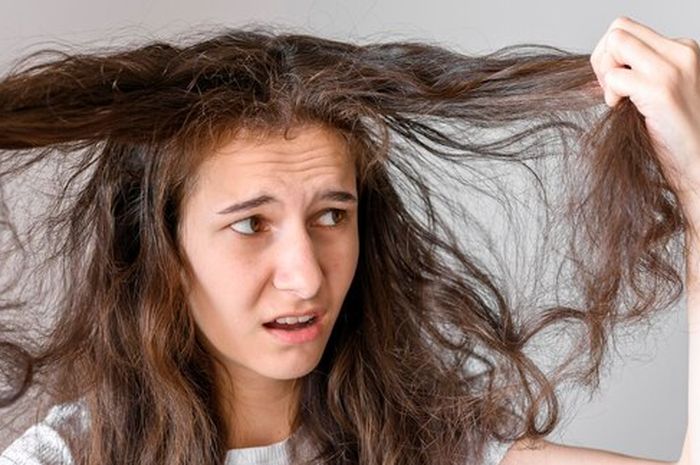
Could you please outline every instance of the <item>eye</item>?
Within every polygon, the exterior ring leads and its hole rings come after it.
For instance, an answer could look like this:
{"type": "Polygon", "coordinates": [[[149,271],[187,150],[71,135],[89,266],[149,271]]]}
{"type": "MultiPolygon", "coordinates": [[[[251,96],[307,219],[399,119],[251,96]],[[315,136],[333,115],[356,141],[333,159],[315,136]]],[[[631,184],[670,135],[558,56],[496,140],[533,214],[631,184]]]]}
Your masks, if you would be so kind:
{"type": "MultiPolygon", "coordinates": [[[[262,221],[259,216],[252,216],[231,224],[229,227],[239,234],[246,236],[252,236],[259,232],[263,232],[260,228],[262,221]],[[244,225],[244,228],[237,228],[236,225],[244,225]]],[[[343,222],[347,216],[347,211],[345,210],[332,208],[325,211],[319,218],[330,218],[330,224],[321,224],[325,227],[332,228],[343,222]]]]}
{"type": "Polygon", "coordinates": [[[347,212],[345,210],[339,209],[329,209],[320,217],[322,218],[328,216],[330,213],[332,218],[338,218],[333,220],[333,224],[329,225],[326,226],[330,227],[334,227],[338,224],[345,220],[347,212]],[[336,214],[336,217],[333,217],[333,214],[336,214]]]}
{"type": "Polygon", "coordinates": [[[243,235],[253,235],[257,232],[256,227],[259,227],[260,223],[260,218],[256,216],[252,216],[231,224],[230,227],[235,231],[243,235]],[[244,224],[252,225],[242,231],[234,227],[235,225],[239,225],[241,224],[246,225],[244,224]],[[252,226],[252,230],[250,229],[252,226]]]}

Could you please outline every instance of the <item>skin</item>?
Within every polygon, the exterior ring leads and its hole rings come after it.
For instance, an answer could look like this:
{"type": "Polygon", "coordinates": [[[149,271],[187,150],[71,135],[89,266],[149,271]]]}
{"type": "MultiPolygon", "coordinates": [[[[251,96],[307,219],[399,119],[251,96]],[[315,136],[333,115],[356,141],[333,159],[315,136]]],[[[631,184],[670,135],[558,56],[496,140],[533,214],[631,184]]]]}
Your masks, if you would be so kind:
{"type": "MultiPolygon", "coordinates": [[[[324,137],[301,137],[296,144],[278,141],[266,146],[244,146],[235,142],[226,150],[234,156],[215,159],[203,169],[203,185],[189,206],[185,221],[188,230],[185,246],[197,274],[192,300],[196,321],[236,382],[231,421],[244,434],[232,441],[232,447],[269,444],[289,435],[289,414],[296,402],[294,380],[309,372],[319,360],[357,263],[357,225],[330,233],[318,233],[305,222],[326,206],[311,204],[311,195],[325,183],[355,188],[349,166],[344,178],[340,164],[330,154],[335,144],[324,137]],[[269,340],[259,326],[277,308],[289,308],[313,301],[332,309],[322,340],[303,348],[282,348],[269,340]],[[271,232],[255,246],[226,234],[227,223],[214,213],[231,201],[243,200],[259,182],[276,191],[283,203],[264,212],[271,220],[271,232]]],[[[628,17],[615,18],[591,55],[591,63],[603,91],[606,104],[612,107],[623,97],[629,98],[643,115],[665,172],[675,187],[691,227],[687,239],[687,305],[689,328],[689,408],[687,434],[679,461],[663,462],[632,457],[608,451],[560,445],[545,441],[518,441],[507,451],[501,465],[644,465],[666,463],[685,465],[700,463],[700,377],[697,366],[700,362],[700,210],[700,46],[692,39],[669,39],[628,17]]]]}
{"type": "Polygon", "coordinates": [[[663,170],[678,196],[682,208],[689,224],[689,231],[686,237],[686,291],[689,341],[688,390],[688,423],[681,455],[677,462],[664,462],[632,457],[612,452],[560,445],[545,441],[533,444],[526,441],[516,442],[505,455],[500,465],[643,465],[667,463],[687,465],[700,463],[700,339],[700,48],[695,40],[686,38],[670,39],[627,17],[619,17],[614,20],[593,51],[590,61],[604,94],[605,103],[612,108],[624,97],[628,98],[645,118],[645,124],[653,142],[663,170]]]}
{"type": "Polygon", "coordinates": [[[243,134],[225,144],[198,168],[198,184],[183,206],[181,232],[183,247],[194,271],[194,279],[188,287],[188,296],[193,318],[205,344],[225,367],[216,380],[226,401],[222,407],[229,422],[229,448],[264,446],[280,441],[292,434],[291,425],[299,399],[298,380],[313,370],[319,363],[355,272],[359,251],[356,202],[318,198],[318,194],[327,189],[347,192],[357,198],[355,168],[342,139],[336,134],[322,128],[308,126],[291,131],[291,141],[276,135],[259,144],[243,134]],[[321,337],[299,344],[284,343],[272,336],[262,325],[280,315],[305,310],[312,306],[323,311],[321,337]],[[224,214],[217,213],[231,205],[255,197],[264,192],[280,200],[243,211],[224,214]]]}

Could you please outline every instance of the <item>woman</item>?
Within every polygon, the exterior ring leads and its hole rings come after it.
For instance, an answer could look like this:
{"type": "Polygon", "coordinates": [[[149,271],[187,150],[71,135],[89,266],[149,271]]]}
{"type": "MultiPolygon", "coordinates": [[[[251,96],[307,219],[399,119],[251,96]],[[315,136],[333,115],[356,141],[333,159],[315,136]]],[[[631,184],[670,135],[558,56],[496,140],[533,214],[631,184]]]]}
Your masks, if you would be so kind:
{"type": "MultiPolygon", "coordinates": [[[[186,46],[158,43],[117,53],[65,55],[20,69],[0,81],[0,177],[5,185],[30,168],[59,160],[69,169],[39,237],[50,253],[35,269],[39,276],[61,278],[55,318],[40,344],[24,334],[17,320],[4,319],[3,359],[11,386],[1,405],[14,405],[35,385],[57,406],[6,450],[0,463],[300,463],[306,459],[330,463],[643,464],[655,462],[605,452],[557,445],[543,440],[558,422],[556,386],[568,379],[596,385],[610,325],[640,320],[676,301],[683,286],[665,247],[680,232],[687,232],[689,318],[694,322],[697,199],[694,187],[700,183],[693,157],[700,156],[700,75],[696,42],[668,39],[627,18],[618,18],[589,57],[547,48],[514,48],[476,59],[435,47],[406,43],[359,46],[304,36],[235,30],[186,46]],[[584,195],[572,208],[574,268],[582,292],[580,305],[558,305],[520,315],[497,276],[468,254],[434,208],[425,169],[448,163],[438,182],[446,182],[455,167],[469,168],[482,159],[522,166],[541,155],[541,143],[509,152],[504,149],[551,128],[580,137],[581,147],[564,158],[581,163],[571,193],[584,195]],[[553,324],[579,321],[586,330],[572,351],[551,374],[534,364],[527,342],[553,324]],[[527,123],[523,131],[493,143],[476,143],[469,132],[503,127],[508,123],[527,123]],[[611,111],[601,119],[587,111],[600,104],[599,82],[611,111]],[[415,191],[418,202],[401,197],[415,191]]],[[[690,414],[681,464],[693,463],[700,439],[696,434],[694,344],[691,338],[690,414]]],[[[10,242],[21,253],[25,244],[7,212],[2,219],[10,242]]],[[[29,304],[16,297],[3,300],[4,310],[30,310],[29,304]]],[[[7,296],[19,286],[11,281],[4,290],[7,296]]]]}

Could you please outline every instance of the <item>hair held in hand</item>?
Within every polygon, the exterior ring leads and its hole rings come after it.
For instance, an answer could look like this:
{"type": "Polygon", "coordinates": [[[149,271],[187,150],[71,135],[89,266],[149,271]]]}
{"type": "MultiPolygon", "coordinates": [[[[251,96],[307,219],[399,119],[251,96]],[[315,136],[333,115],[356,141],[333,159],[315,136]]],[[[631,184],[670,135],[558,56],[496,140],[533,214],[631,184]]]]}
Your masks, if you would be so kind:
{"type": "Polygon", "coordinates": [[[675,194],[662,174],[641,116],[627,99],[612,109],[606,108],[588,56],[542,45],[521,44],[474,57],[433,44],[403,41],[360,45],[261,28],[225,30],[178,43],[159,41],[127,48],[88,52],[40,51],[20,62],[0,80],[0,339],[1,406],[8,412],[35,391],[53,404],[83,399],[90,413],[89,431],[74,431],[70,446],[80,464],[221,464],[226,452],[226,427],[218,412],[212,359],[197,337],[181,283],[189,269],[178,238],[181,206],[196,180],[192,175],[212,150],[244,129],[264,137],[310,123],[341,134],[355,159],[359,189],[360,256],[357,271],[320,364],[302,380],[302,406],[295,420],[318,446],[319,459],[332,464],[420,464],[479,463],[485,442],[548,435],[561,419],[557,390],[571,383],[596,388],[615,326],[644,322],[676,302],[683,291],[676,245],[687,227],[675,194]],[[497,238],[485,231],[478,215],[508,218],[526,209],[519,196],[489,183],[484,170],[493,165],[532,181],[536,193],[530,200],[546,214],[534,236],[542,244],[518,273],[498,259],[497,238]],[[54,190],[26,229],[12,193],[15,180],[39,186],[32,173],[40,168],[52,174],[54,190]],[[559,327],[570,333],[568,348],[543,346],[555,363],[546,369],[535,357],[538,338],[559,327]],[[495,200],[505,214],[483,209],[473,216],[461,208],[479,195],[495,200]],[[546,175],[554,164],[559,177],[548,192],[546,175]],[[555,281],[546,283],[544,265],[554,261],[555,281]],[[531,292],[516,293],[514,284],[532,285],[531,292]]]}

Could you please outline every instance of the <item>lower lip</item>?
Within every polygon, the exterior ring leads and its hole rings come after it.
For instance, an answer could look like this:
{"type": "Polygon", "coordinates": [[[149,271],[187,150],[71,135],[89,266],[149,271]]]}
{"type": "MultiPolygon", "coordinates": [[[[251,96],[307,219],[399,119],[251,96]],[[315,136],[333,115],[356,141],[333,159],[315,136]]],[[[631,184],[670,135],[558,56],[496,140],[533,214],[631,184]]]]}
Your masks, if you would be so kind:
{"type": "Polygon", "coordinates": [[[263,328],[284,343],[295,344],[309,342],[315,340],[321,333],[321,318],[319,315],[314,321],[312,325],[301,329],[289,330],[268,328],[263,326],[263,328]]]}

